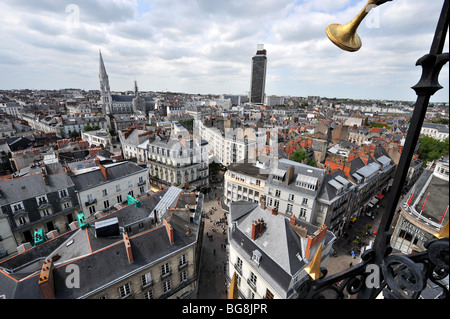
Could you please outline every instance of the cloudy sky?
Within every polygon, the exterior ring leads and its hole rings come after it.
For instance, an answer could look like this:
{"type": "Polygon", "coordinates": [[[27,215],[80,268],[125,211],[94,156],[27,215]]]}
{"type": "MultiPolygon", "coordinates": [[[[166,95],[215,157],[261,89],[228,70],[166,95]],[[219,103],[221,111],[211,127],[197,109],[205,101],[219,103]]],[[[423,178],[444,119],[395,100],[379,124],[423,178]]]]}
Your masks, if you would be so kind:
{"type": "MultiPolygon", "coordinates": [[[[330,23],[348,23],[368,1],[341,0],[106,0],[1,0],[0,7],[0,89],[54,89],[67,88],[98,89],[98,57],[101,50],[109,77],[112,90],[132,90],[136,79],[140,90],[149,91],[171,91],[206,94],[246,94],[250,86],[251,57],[255,54],[258,42],[264,44],[268,58],[266,94],[299,96],[318,95],[323,97],[392,99],[413,101],[417,98],[410,87],[418,83],[422,69],[414,63],[429,50],[443,1],[412,0],[393,0],[373,10],[357,29],[364,45],[358,52],[350,53],[341,50],[329,41],[324,29],[330,23]]],[[[448,63],[441,72],[440,83],[445,87],[432,97],[432,101],[449,101],[448,63]]]]}

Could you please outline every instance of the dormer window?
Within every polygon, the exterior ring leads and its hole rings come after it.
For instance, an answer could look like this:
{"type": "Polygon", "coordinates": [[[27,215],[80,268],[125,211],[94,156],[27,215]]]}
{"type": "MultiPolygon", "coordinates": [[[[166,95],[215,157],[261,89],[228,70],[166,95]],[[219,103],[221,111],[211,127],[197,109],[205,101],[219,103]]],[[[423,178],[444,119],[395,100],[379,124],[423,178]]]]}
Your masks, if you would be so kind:
{"type": "Polygon", "coordinates": [[[255,250],[253,251],[252,260],[258,265],[259,265],[262,254],[257,250],[255,250]]]}
{"type": "Polygon", "coordinates": [[[11,205],[10,206],[14,214],[15,213],[19,211],[24,210],[24,207],[22,202],[17,202],[19,203],[15,203],[11,205]]]}
{"type": "Polygon", "coordinates": [[[40,206],[48,202],[47,197],[46,195],[44,195],[36,197],[36,199],[38,206],[40,206]]]}
{"type": "Polygon", "coordinates": [[[61,189],[63,190],[59,190],[59,197],[62,198],[67,197],[68,195],[67,189],[61,189]]]}

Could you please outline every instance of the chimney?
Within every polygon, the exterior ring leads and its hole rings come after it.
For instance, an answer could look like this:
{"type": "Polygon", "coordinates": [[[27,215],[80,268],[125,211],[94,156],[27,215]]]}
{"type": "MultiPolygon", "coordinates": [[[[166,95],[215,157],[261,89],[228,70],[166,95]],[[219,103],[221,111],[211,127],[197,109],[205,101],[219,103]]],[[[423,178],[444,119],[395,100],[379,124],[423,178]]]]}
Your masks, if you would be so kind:
{"type": "Polygon", "coordinates": [[[123,235],[124,242],[126,251],[127,253],[128,259],[130,264],[134,262],[131,245],[130,241],[126,232],[124,232],[123,235]]]}
{"type": "Polygon", "coordinates": [[[166,218],[164,218],[163,221],[164,224],[169,238],[170,244],[173,244],[174,242],[174,238],[173,227],[169,224],[171,223],[167,222],[166,218]]]}
{"type": "Polygon", "coordinates": [[[44,260],[41,270],[38,283],[40,289],[43,297],[45,299],[54,299],[55,297],[54,287],[53,276],[53,263],[52,259],[48,259],[50,260],[44,260]]]}
{"type": "Polygon", "coordinates": [[[308,236],[307,240],[307,244],[306,248],[305,257],[308,259],[315,254],[316,249],[317,251],[318,244],[322,243],[326,235],[327,230],[327,226],[323,224],[320,228],[315,231],[312,235],[308,236]]]}
{"type": "Polygon", "coordinates": [[[288,186],[291,181],[294,175],[294,171],[295,169],[293,165],[289,167],[286,174],[286,178],[285,182],[288,186]]]}
{"type": "Polygon", "coordinates": [[[274,207],[272,210],[272,215],[277,215],[278,213],[278,207],[274,207]]]}
{"type": "Polygon", "coordinates": [[[265,225],[264,224],[264,220],[262,219],[258,219],[258,220],[253,222],[252,226],[252,230],[251,239],[254,240],[258,237],[258,235],[262,234],[262,233],[264,230],[265,225]]]}
{"type": "Polygon", "coordinates": [[[265,210],[266,208],[266,197],[265,195],[261,195],[260,198],[260,206],[262,210],[265,210]]]}
{"type": "Polygon", "coordinates": [[[99,166],[102,173],[106,180],[108,180],[108,177],[107,168],[102,165],[103,164],[98,164],[98,166],[99,166]]]}
{"type": "Polygon", "coordinates": [[[46,185],[50,184],[48,182],[48,178],[45,168],[41,168],[41,172],[45,185],[46,185]]]}

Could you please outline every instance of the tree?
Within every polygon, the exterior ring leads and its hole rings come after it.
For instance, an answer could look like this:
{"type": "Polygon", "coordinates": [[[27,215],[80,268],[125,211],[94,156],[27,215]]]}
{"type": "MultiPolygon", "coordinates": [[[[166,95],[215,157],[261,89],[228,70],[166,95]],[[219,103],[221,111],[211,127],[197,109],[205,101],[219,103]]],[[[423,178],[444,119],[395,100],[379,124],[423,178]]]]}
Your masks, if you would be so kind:
{"type": "Polygon", "coordinates": [[[72,131],[71,133],[70,131],[69,137],[71,138],[75,138],[79,137],[79,135],[77,131],[72,131]]]}
{"type": "Polygon", "coordinates": [[[85,132],[90,131],[94,130],[93,129],[90,125],[85,125],[83,129],[85,132]]]}
{"type": "Polygon", "coordinates": [[[304,150],[296,150],[292,155],[292,160],[297,162],[302,163],[307,162],[305,163],[309,166],[315,167],[317,161],[310,159],[308,153],[304,150]]]}
{"type": "Polygon", "coordinates": [[[292,160],[300,163],[304,163],[303,162],[305,158],[309,159],[308,154],[303,150],[296,150],[292,155],[292,160]]]}
{"type": "Polygon", "coordinates": [[[419,158],[423,161],[423,167],[426,167],[427,162],[433,161],[439,158],[449,152],[449,139],[447,138],[442,142],[429,136],[424,136],[418,139],[420,144],[418,151],[419,158]]]}

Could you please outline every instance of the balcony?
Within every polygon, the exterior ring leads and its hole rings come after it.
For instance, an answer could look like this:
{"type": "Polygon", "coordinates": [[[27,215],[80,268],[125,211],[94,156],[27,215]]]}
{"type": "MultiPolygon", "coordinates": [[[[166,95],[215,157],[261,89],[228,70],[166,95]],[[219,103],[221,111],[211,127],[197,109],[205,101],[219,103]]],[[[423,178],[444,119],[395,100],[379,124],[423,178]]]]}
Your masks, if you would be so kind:
{"type": "Polygon", "coordinates": [[[93,204],[97,203],[97,199],[95,198],[91,199],[89,199],[89,200],[85,202],[85,206],[93,205],[93,204]]]}

